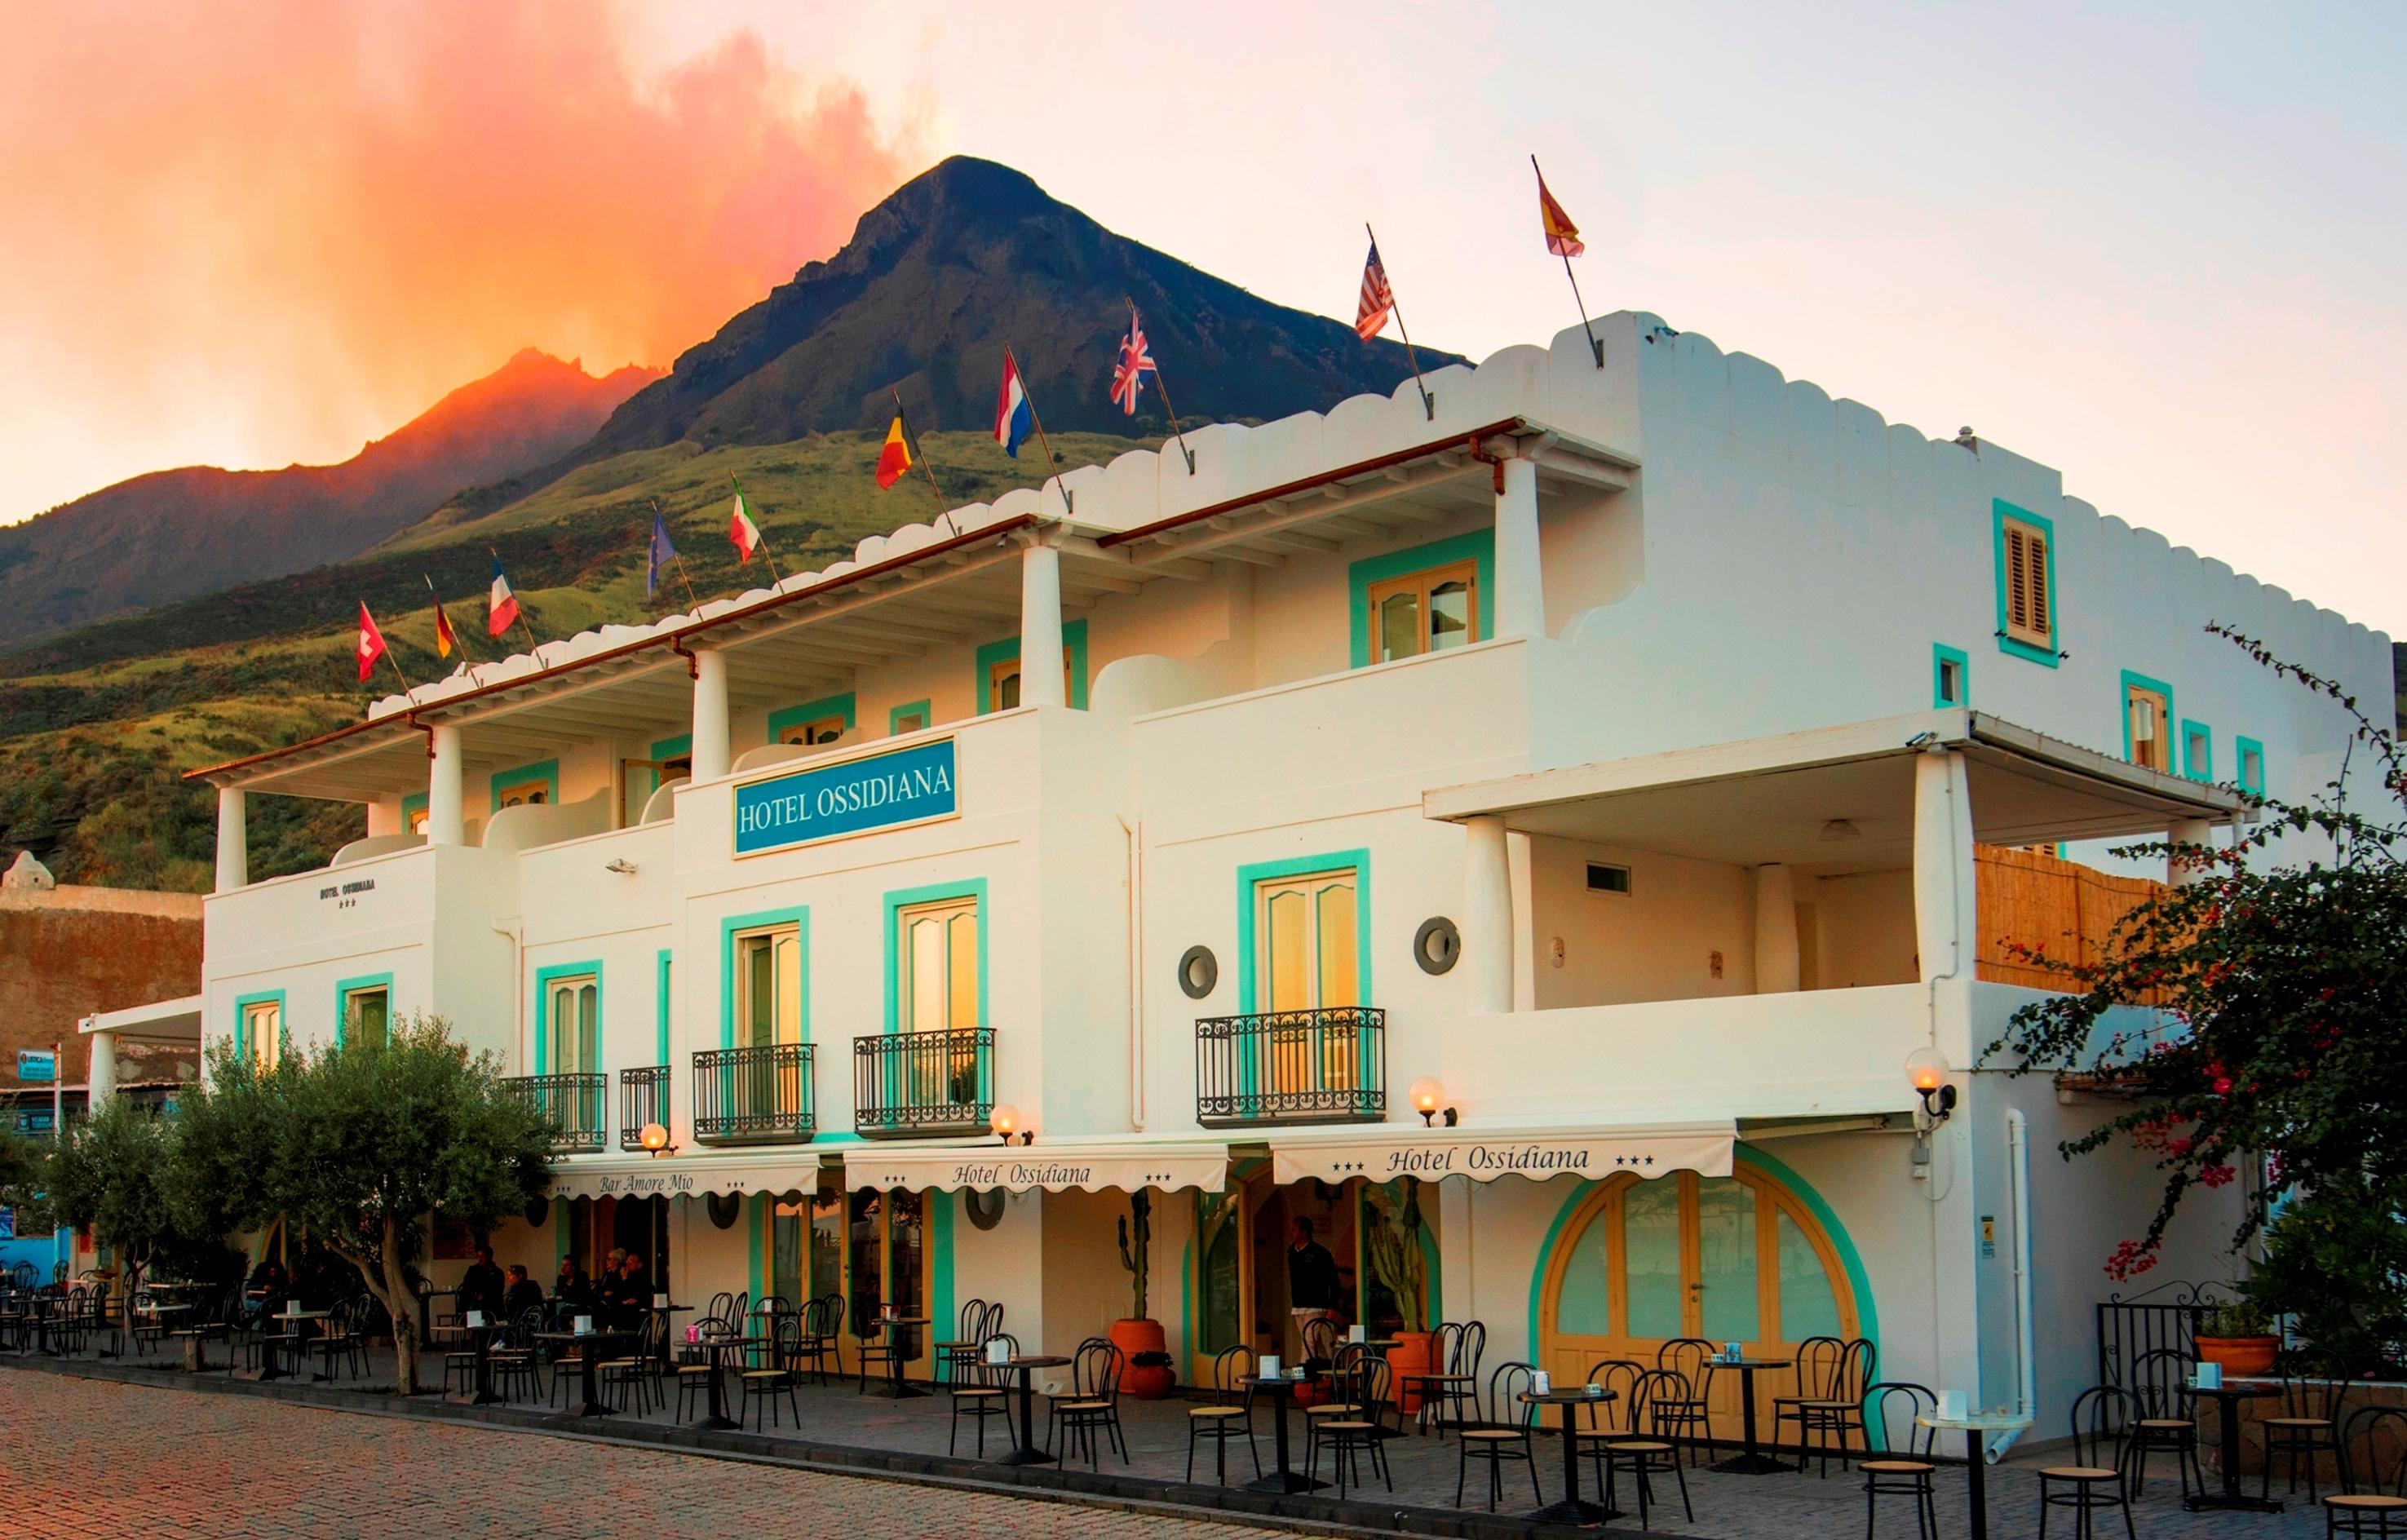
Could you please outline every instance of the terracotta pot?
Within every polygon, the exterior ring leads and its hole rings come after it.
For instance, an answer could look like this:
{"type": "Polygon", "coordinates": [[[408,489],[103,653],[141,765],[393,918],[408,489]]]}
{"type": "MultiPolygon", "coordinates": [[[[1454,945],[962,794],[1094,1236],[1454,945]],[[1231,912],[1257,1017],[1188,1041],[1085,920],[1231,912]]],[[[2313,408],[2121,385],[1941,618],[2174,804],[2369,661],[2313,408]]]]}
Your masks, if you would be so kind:
{"type": "Polygon", "coordinates": [[[2196,1338],[2196,1348],[2200,1361],[2220,1364],[2227,1376],[2249,1377],[2267,1375],[2272,1370],[2280,1341],[2277,1336],[2214,1337],[2201,1335],[2196,1338]]]}
{"type": "Polygon", "coordinates": [[[1409,1376],[1429,1371],[1433,1363],[1435,1349],[1435,1335],[1429,1333],[1398,1333],[1396,1346],[1388,1352],[1387,1359],[1391,1370],[1392,1395],[1399,1413],[1407,1417],[1418,1414],[1422,1396],[1422,1386],[1408,1382],[1409,1376]]]}
{"type": "Polygon", "coordinates": [[[1140,1366],[1134,1361],[1139,1353],[1162,1353],[1167,1349],[1163,1326],[1149,1319],[1125,1319],[1115,1321],[1109,1329],[1109,1338],[1126,1359],[1119,1382],[1122,1391],[1135,1399],[1151,1400],[1165,1397],[1175,1384],[1174,1369],[1167,1364],[1140,1366]]]}

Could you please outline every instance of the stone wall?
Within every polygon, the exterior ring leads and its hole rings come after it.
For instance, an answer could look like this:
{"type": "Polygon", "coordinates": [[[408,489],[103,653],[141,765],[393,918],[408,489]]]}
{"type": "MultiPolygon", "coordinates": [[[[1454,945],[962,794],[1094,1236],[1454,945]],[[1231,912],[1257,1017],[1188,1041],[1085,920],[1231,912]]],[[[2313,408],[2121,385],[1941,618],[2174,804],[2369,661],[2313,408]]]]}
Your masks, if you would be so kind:
{"type": "MultiPolygon", "coordinates": [[[[91,1014],[193,994],[201,990],[202,896],[67,885],[53,888],[10,887],[0,891],[0,1089],[16,1089],[16,1049],[65,1045],[62,1077],[70,1085],[86,1081],[87,1048],[78,1030],[80,1019],[91,1014]]],[[[120,1048],[120,1082],[175,1078],[176,1053],[124,1043],[120,1048]]]]}

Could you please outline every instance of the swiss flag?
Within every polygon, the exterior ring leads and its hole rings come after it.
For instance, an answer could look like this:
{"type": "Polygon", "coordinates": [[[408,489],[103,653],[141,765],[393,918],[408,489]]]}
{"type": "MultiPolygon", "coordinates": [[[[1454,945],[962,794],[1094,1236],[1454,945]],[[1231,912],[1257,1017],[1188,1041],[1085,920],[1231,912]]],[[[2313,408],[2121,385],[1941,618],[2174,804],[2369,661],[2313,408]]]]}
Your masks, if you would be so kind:
{"type": "Polygon", "coordinates": [[[359,628],[356,650],[359,669],[359,681],[365,684],[371,677],[376,661],[386,652],[386,642],[363,600],[359,607],[359,628]]]}

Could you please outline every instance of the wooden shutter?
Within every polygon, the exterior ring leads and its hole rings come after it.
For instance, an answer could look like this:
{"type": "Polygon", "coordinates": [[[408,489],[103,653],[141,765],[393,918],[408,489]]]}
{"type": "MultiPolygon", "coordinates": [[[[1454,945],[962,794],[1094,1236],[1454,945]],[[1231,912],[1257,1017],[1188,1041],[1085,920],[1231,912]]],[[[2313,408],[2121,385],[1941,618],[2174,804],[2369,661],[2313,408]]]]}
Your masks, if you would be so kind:
{"type": "Polygon", "coordinates": [[[2011,639],[2037,647],[2053,648],[2052,605],[2046,536],[2033,527],[2008,520],[2002,526],[2001,539],[2006,595],[2006,631],[2011,639]]]}

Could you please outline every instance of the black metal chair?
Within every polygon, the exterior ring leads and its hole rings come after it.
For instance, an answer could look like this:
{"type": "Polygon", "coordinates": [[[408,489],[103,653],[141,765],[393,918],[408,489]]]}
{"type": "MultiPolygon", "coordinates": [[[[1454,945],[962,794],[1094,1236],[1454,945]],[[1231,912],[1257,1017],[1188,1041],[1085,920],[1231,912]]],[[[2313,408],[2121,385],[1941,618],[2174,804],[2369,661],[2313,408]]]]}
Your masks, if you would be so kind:
{"type": "Polygon", "coordinates": [[[2198,1424],[2181,1390],[2196,1371],[2196,1361],[2186,1352],[2173,1348],[2158,1348],[2134,1358],[2127,1389],[2131,1398],[2132,1419],[2129,1432],[2131,1494],[2136,1499],[2144,1488],[2149,1455],[2158,1452],[2173,1453],[2185,1500],[2190,1495],[2192,1476],[2196,1476],[2198,1492],[2203,1493],[2207,1487],[2200,1462],[2198,1424]]]}
{"type": "Polygon", "coordinates": [[[2069,1509],[2074,1514],[2075,1540],[2093,1540],[2096,1514],[2106,1509],[2121,1510],[2129,1540],[2137,1540],[2131,1514],[2133,1397],[2120,1387],[2101,1385],[2082,1392],[2074,1404],[2070,1418],[2072,1462],[2042,1467],[2037,1473],[2041,1498],[2039,1537],[2044,1540],[2050,1510],[2069,1509]]]}
{"type": "Polygon", "coordinates": [[[541,1345],[534,1335],[544,1329],[544,1311],[539,1306],[527,1308],[498,1335],[491,1353],[491,1372],[497,1394],[509,1401],[522,1399],[517,1392],[523,1389],[523,1399],[534,1400],[543,1397],[541,1345]]]}
{"type": "Polygon", "coordinates": [[[783,1427],[776,1398],[782,1393],[800,1428],[801,1422],[797,1392],[798,1377],[792,1356],[800,1336],[799,1319],[790,1311],[777,1311],[769,1318],[774,1323],[762,1360],[740,1373],[739,1381],[745,1405],[751,1406],[755,1433],[760,1431],[760,1408],[765,1403],[774,1426],[783,1427]]]}
{"type": "Polygon", "coordinates": [[[1918,1540],[1935,1540],[1937,1530],[1934,1493],[1936,1429],[1916,1423],[1917,1417],[1935,1415],[1938,1398],[1929,1388],[1906,1382],[1879,1382],[1865,1388],[1859,1425],[1865,1432],[1868,1447],[1876,1442],[1880,1453],[1868,1452],[1859,1463],[1867,1500],[1867,1540],[1872,1540],[1881,1497],[1906,1497],[1914,1504],[1918,1540]]]}
{"type": "Polygon", "coordinates": [[[1445,1392],[1454,1375],[1453,1365],[1460,1355],[1463,1326],[1455,1322],[1442,1322],[1432,1329],[1431,1356],[1426,1369],[1405,1372],[1397,1376],[1401,1394],[1415,1399],[1415,1426],[1417,1433],[1434,1431],[1443,1440],[1445,1392]]]}
{"type": "Polygon", "coordinates": [[[2265,1418],[2260,1424],[2264,1439],[2261,1498],[2270,1499],[2271,1479],[2276,1458],[2288,1457],[2288,1493],[2295,1495],[2303,1463],[2311,1502],[2319,1498],[2316,1456],[2327,1452],[2339,1462],[2339,1431],[2343,1421],[2347,1384],[2338,1379],[2305,1380],[2285,1375],[2282,1414],[2265,1418]]]}
{"type": "Polygon", "coordinates": [[[1655,1368],[1674,1373],[1690,1390],[1689,1399],[1683,1403],[1661,1401],[1650,1408],[1654,1435],[1670,1438],[1685,1446],[1691,1464],[1707,1457],[1713,1443],[1710,1399],[1717,1347],[1703,1338],[1684,1337],[1668,1340],[1658,1351],[1655,1368]]]}
{"type": "Polygon", "coordinates": [[[1226,1486],[1226,1453],[1228,1443],[1241,1433],[1249,1446],[1258,1479],[1261,1475],[1259,1449],[1254,1441],[1253,1390],[1244,1383],[1257,1373],[1257,1357],[1252,1348],[1240,1343],[1216,1353],[1212,1367],[1211,1401],[1188,1409],[1189,1437],[1186,1478],[1191,1484],[1196,1447],[1205,1437],[1216,1444],[1216,1480],[1226,1486]]]}
{"type": "Polygon", "coordinates": [[[958,1379],[982,1351],[984,1343],[992,1333],[987,1323],[988,1302],[975,1297],[963,1303],[957,1313],[956,1333],[952,1338],[931,1344],[933,1371],[943,1380],[958,1379]]]}
{"type": "Polygon", "coordinates": [[[1073,1357],[1071,1390],[1049,1403],[1047,1444],[1066,1462],[1074,1448],[1083,1447],[1093,1470],[1100,1464],[1096,1433],[1103,1433],[1126,1465],[1130,1460],[1121,1427],[1118,1406],[1119,1381],[1124,1364],[1121,1351],[1105,1338],[1096,1337],[1082,1342],[1073,1357]]]}
{"type": "Polygon", "coordinates": [[[806,1364],[815,1383],[827,1384],[832,1367],[837,1379],[842,1377],[839,1335],[846,1305],[841,1292],[831,1292],[805,1302],[802,1313],[802,1326],[795,1347],[797,1373],[806,1364]]]}
{"type": "Polygon", "coordinates": [[[1829,1398],[1806,1401],[1800,1405],[1801,1429],[1800,1471],[1809,1450],[1817,1457],[1817,1478],[1826,1477],[1830,1461],[1835,1456],[1844,1475],[1855,1457],[1856,1442],[1864,1435],[1863,1397],[1873,1378],[1877,1362],[1877,1348],[1869,1339],[1858,1338],[1844,1342],[1829,1398]]]}
{"type": "MultiPolygon", "coordinates": [[[[691,1397],[701,1396],[707,1406],[712,1377],[722,1372],[722,1353],[713,1346],[736,1335],[726,1320],[712,1316],[698,1323],[697,1340],[674,1369],[678,1391],[678,1421],[690,1419],[689,1403],[691,1397]]],[[[552,1383],[556,1393],[564,1376],[555,1370],[552,1383]]]]}
{"type": "Polygon", "coordinates": [[[1605,1502],[1612,1506],[1617,1474],[1625,1470],[1631,1474],[1643,1529],[1651,1528],[1652,1478],[1665,1474],[1674,1477],[1688,1519],[1693,1523],[1693,1509],[1685,1479],[1686,1465],[1677,1431],[1688,1426],[1690,1411],[1703,1397],[1679,1370],[1659,1368],[1641,1374],[1630,1392],[1627,1424],[1631,1431],[1629,1436],[1602,1441],[1605,1502]]]}
{"type": "Polygon", "coordinates": [[[1517,1399],[1534,1384],[1534,1367],[1525,1362],[1508,1362],[1491,1374],[1483,1403],[1475,1386],[1471,1398],[1474,1418],[1458,1423],[1456,1432],[1460,1449],[1458,1488],[1454,1504],[1460,1507],[1470,1462],[1476,1458],[1488,1463],[1488,1509],[1494,1512],[1503,1495],[1502,1469],[1505,1463],[1518,1462],[1530,1471],[1533,1494],[1543,1504],[1534,1461],[1531,1437],[1535,1408],[1517,1399]]]}
{"type": "Polygon", "coordinates": [[[1795,1423],[1799,1470],[1802,1472],[1808,1448],[1808,1406],[1828,1406],[1839,1394],[1839,1377],[1846,1354],[1846,1344],[1837,1336],[1810,1336],[1799,1342],[1792,1362],[1793,1387],[1789,1394],[1773,1396],[1771,1440],[1775,1449],[1782,1445],[1784,1425],[1795,1423]]]}
{"type": "Polygon", "coordinates": [[[1637,1383],[1651,1371],[1639,1361],[1609,1358],[1588,1366],[1586,1382],[1600,1387],[1604,1393],[1587,1411],[1585,1425],[1579,1432],[1579,1454],[1595,1467],[1593,1478],[1596,1490],[1605,1491],[1612,1477],[1606,1446],[1643,1434],[1631,1419],[1635,1409],[1637,1383]]]}
{"type": "Polygon", "coordinates": [[[634,1349],[624,1354],[603,1360],[597,1366],[597,1376],[605,1388],[604,1400],[611,1400],[610,1390],[631,1391],[639,1416],[648,1411],[654,1402],[665,1400],[659,1383],[659,1371],[667,1331],[667,1317],[647,1310],[642,1325],[637,1329],[634,1349]]]}
{"type": "Polygon", "coordinates": [[[1458,1324],[1447,1322],[1439,1328],[1438,1370],[1406,1376],[1408,1382],[1417,1381],[1422,1386],[1418,1425],[1433,1429],[1442,1440],[1449,1421],[1458,1427],[1479,1421],[1479,1384],[1487,1333],[1484,1323],[1475,1319],[1458,1324]]]}
{"type": "Polygon", "coordinates": [[[1359,1349],[1346,1361],[1338,1405],[1351,1406],[1352,1411],[1314,1419],[1307,1424],[1306,1477],[1315,1476],[1324,1449],[1336,1477],[1339,1501],[1345,1501],[1349,1486],[1360,1486],[1360,1458],[1367,1453],[1374,1472],[1392,1493],[1392,1475],[1383,1447],[1391,1432],[1384,1421],[1384,1410],[1389,1400],[1392,1370],[1383,1359],[1359,1349]]]}
{"type": "Polygon", "coordinates": [[[2347,1417],[2336,1442],[2340,1491],[2321,1497],[2329,1540],[2343,1534],[2355,1540],[2393,1540],[2394,1535],[2407,1534],[2407,1407],[2367,1405],[2347,1417]],[[2386,1426],[2388,1461],[2385,1460],[2384,1430],[2386,1426]]]}
{"type": "MultiPolygon", "coordinates": [[[[948,1389],[951,1405],[948,1454],[956,1452],[959,1424],[965,1415],[976,1423],[978,1456],[983,1457],[986,1422],[998,1416],[1004,1421],[1007,1435],[1017,1442],[1017,1431],[1011,1416],[1009,1370],[988,1362],[990,1344],[1000,1341],[1005,1347],[1005,1358],[1019,1356],[1018,1339],[999,1331],[969,1351],[965,1358],[956,1351],[962,1344],[945,1344],[951,1363],[948,1389]]],[[[978,1319],[986,1319],[987,1310],[982,1304],[978,1319]]]]}

